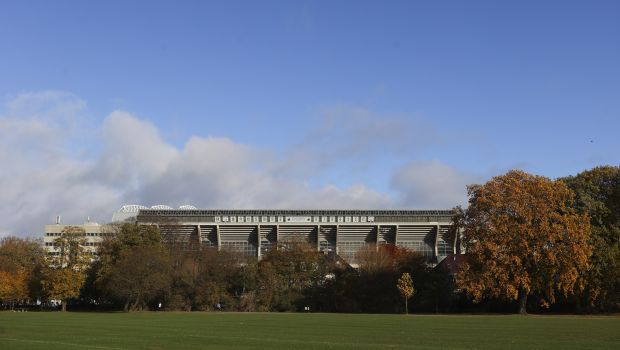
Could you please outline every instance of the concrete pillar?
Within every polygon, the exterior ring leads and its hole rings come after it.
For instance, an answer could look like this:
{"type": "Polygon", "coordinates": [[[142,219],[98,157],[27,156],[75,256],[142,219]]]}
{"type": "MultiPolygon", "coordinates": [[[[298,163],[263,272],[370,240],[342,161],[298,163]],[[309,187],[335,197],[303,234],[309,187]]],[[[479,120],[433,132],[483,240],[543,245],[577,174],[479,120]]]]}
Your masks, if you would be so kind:
{"type": "Polygon", "coordinates": [[[216,225],[216,229],[217,241],[218,251],[222,250],[221,249],[221,237],[220,232],[219,225],[216,225]]]}
{"type": "Polygon", "coordinates": [[[398,238],[399,230],[399,226],[397,223],[395,231],[394,245],[398,247],[398,238]]]}
{"type": "Polygon", "coordinates": [[[463,235],[463,228],[458,228],[457,232],[458,240],[457,249],[458,249],[457,253],[460,254],[465,253],[465,250],[462,243],[463,235]]]}
{"type": "Polygon", "coordinates": [[[260,261],[261,255],[261,226],[260,223],[257,227],[257,256],[260,261]]]}
{"type": "Polygon", "coordinates": [[[201,228],[199,223],[197,226],[198,243],[199,245],[198,250],[202,250],[202,241],[201,228]]]}
{"type": "Polygon", "coordinates": [[[380,226],[381,225],[376,225],[376,234],[375,247],[377,252],[378,252],[379,246],[378,241],[379,243],[380,226]]]}
{"type": "Polygon", "coordinates": [[[335,248],[336,254],[339,254],[339,224],[337,224],[336,227],[335,242],[336,246],[335,248]]]}
{"type": "Polygon", "coordinates": [[[320,251],[320,239],[321,225],[318,225],[317,228],[317,241],[316,248],[317,246],[317,251],[320,251]]]}
{"type": "Polygon", "coordinates": [[[440,226],[438,223],[436,226],[436,233],[435,242],[434,251],[435,255],[434,255],[437,259],[438,255],[438,244],[440,232],[440,226]]]}
{"type": "Polygon", "coordinates": [[[454,236],[452,237],[453,241],[453,254],[457,254],[457,244],[459,232],[459,230],[457,229],[456,229],[452,231],[454,231],[454,236]]]}

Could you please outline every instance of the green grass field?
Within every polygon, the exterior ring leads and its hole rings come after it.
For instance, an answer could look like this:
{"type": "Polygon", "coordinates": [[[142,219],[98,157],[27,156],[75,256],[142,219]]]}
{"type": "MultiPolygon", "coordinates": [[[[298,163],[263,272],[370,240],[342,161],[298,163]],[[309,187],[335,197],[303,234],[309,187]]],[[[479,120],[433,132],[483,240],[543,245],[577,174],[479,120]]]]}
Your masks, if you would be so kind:
{"type": "Polygon", "coordinates": [[[0,312],[0,349],[241,349],[383,349],[387,348],[444,349],[620,349],[620,317],[554,316],[463,316],[321,314],[235,313],[63,313],[56,312],[37,313],[0,312]]]}

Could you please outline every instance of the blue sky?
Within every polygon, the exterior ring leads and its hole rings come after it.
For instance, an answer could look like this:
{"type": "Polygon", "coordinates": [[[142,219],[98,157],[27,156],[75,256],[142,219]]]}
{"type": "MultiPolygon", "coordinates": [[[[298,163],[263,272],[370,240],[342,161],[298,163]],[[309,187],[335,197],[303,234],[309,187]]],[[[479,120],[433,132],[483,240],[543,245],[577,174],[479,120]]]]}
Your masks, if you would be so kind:
{"type": "MultiPolygon", "coordinates": [[[[361,206],[411,207],[450,206],[464,196],[464,184],[482,181],[514,167],[550,177],[570,175],[597,165],[620,163],[620,2],[612,1],[91,1],[1,1],[0,10],[0,119],[43,122],[57,135],[57,115],[49,110],[67,111],[67,105],[80,106],[69,123],[74,132],[54,144],[64,161],[98,167],[111,162],[111,124],[136,121],[154,129],[157,145],[183,153],[191,139],[224,140],[253,154],[239,159],[229,148],[219,148],[226,157],[217,161],[244,163],[234,171],[259,172],[248,184],[253,187],[285,181],[318,194],[330,187],[343,192],[360,187],[382,199],[363,201],[361,206]],[[433,188],[462,188],[459,193],[443,194],[445,201],[433,201],[433,188]],[[37,105],[36,113],[26,106],[37,105]]],[[[157,197],[165,181],[143,178],[143,168],[127,174],[106,169],[107,179],[88,178],[87,184],[115,193],[118,198],[101,202],[100,208],[125,201],[176,201],[174,193],[157,197]],[[115,185],[114,177],[132,177],[132,188],[115,185]]],[[[302,206],[315,195],[290,202],[260,194],[253,202],[198,199],[178,188],[177,196],[202,206],[302,206]]],[[[0,144],[7,151],[34,149],[37,140],[25,138],[26,142],[0,144]]],[[[172,167],[164,173],[184,179],[198,171],[189,168],[178,174],[172,167]]],[[[336,205],[356,206],[358,197],[352,196],[336,205]]],[[[24,158],[49,159],[48,154],[35,152],[24,158]]],[[[22,165],[31,172],[42,170],[32,163],[22,165]]],[[[45,221],[57,214],[40,212],[45,221]]],[[[68,186],[64,183],[46,183],[39,186],[68,186]]],[[[18,226],[10,225],[3,230],[14,233],[18,226]]],[[[7,121],[0,132],[11,132],[7,121]]],[[[5,169],[5,177],[20,175],[5,169]]],[[[210,169],[201,169],[207,182],[210,169]]],[[[69,205],[64,211],[77,211],[69,205]]]]}

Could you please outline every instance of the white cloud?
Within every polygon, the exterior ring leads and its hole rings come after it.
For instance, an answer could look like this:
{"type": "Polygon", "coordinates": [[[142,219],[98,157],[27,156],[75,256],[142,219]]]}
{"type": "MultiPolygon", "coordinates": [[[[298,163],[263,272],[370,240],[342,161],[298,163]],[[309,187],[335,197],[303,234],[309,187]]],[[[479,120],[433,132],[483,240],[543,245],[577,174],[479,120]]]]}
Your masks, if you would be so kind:
{"type": "Polygon", "coordinates": [[[201,207],[248,208],[371,208],[392,206],[392,201],[388,196],[358,184],[344,189],[331,185],[315,188],[310,187],[305,176],[282,178],[273,164],[274,155],[267,151],[254,149],[226,138],[194,136],[181,148],[177,148],[163,140],[155,126],[124,111],[114,111],[99,125],[87,130],[85,125],[92,125],[85,102],[68,93],[50,91],[39,93],[25,93],[8,102],[4,113],[0,114],[0,160],[5,167],[0,174],[0,210],[1,234],[39,235],[45,224],[52,223],[56,215],[61,215],[65,223],[80,223],[88,216],[99,221],[107,221],[115,209],[127,203],[178,205],[188,203],[201,207]],[[86,144],[80,130],[87,132],[91,141],[86,144]]]}
{"type": "Polygon", "coordinates": [[[26,92],[18,95],[11,99],[6,103],[7,115],[14,117],[20,117],[44,119],[54,125],[53,121],[66,121],[82,117],[87,107],[86,102],[70,92],[48,90],[50,91],[26,92]]]}
{"type": "Polygon", "coordinates": [[[26,235],[34,235],[41,231],[43,224],[50,223],[57,214],[67,215],[69,219],[76,220],[84,218],[90,213],[102,211],[117,203],[119,195],[114,190],[103,184],[91,180],[87,175],[96,164],[76,157],[72,147],[73,135],[80,123],[89,117],[80,115],[85,109],[86,104],[70,93],[53,92],[29,93],[18,96],[7,104],[7,113],[0,115],[0,163],[3,167],[0,173],[0,215],[4,234],[8,233],[26,235]]]}
{"type": "Polygon", "coordinates": [[[416,162],[410,163],[397,170],[394,174],[391,180],[391,186],[398,194],[398,204],[404,207],[434,209],[450,208],[458,205],[466,205],[467,201],[467,197],[466,186],[473,183],[479,183],[482,179],[478,176],[459,171],[449,166],[438,161],[434,161],[416,162]]]}
{"type": "Polygon", "coordinates": [[[0,234],[39,235],[45,224],[52,223],[56,215],[61,215],[64,223],[81,223],[87,216],[102,222],[109,220],[113,211],[125,204],[132,203],[148,205],[165,204],[176,206],[187,204],[208,208],[385,208],[396,207],[419,208],[448,208],[465,202],[465,185],[479,179],[436,161],[410,163],[394,172],[390,185],[397,194],[395,198],[361,184],[343,188],[328,183],[318,187],[309,185],[319,168],[334,166],[335,160],[345,158],[355,163],[369,154],[382,155],[405,151],[411,153],[437,141],[437,133],[421,121],[413,122],[403,118],[379,116],[365,109],[351,108],[337,108],[325,111],[323,123],[306,137],[306,142],[296,147],[294,152],[283,157],[268,150],[256,149],[224,137],[190,137],[183,147],[175,147],[164,140],[156,126],[125,111],[113,111],[100,123],[94,123],[89,115],[86,102],[69,93],[48,91],[22,94],[9,101],[0,116],[0,192],[0,234]],[[308,159],[319,159],[317,164],[308,164],[308,159]],[[419,137],[411,138],[412,131],[419,137]]]}
{"type": "Polygon", "coordinates": [[[164,202],[176,205],[191,203],[200,207],[247,208],[299,208],[334,207],[362,207],[385,206],[389,201],[387,196],[374,192],[360,185],[342,190],[331,185],[314,191],[299,180],[282,179],[265,164],[264,152],[260,152],[243,145],[235,143],[229,139],[211,137],[207,138],[193,137],[170,163],[166,171],[152,181],[144,185],[138,197],[149,203],[164,202]]]}
{"type": "Polygon", "coordinates": [[[103,152],[96,171],[107,182],[116,186],[124,187],[128,186],[137,190],[143,182],[151,181],[165,172],[169,165],[178,154],[177,150],[163,141],[157,129],[150,123],[139,119],[124,111],[113,111],[104,121],[102,127],[103,152]]]}

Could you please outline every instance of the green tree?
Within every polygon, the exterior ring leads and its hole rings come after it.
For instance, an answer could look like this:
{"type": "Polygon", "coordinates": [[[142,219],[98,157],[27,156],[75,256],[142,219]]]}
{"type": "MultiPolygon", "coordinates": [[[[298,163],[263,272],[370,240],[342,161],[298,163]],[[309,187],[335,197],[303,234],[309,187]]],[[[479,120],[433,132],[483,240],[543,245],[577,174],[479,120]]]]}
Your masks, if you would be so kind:
{"type": "Polygon", "coordinates": [[[187,252],[179,249],[171,249],[171,262],[172,266],[171,271],[171,294],[168,298],[168,308],[174,310],[182,309],[190,312],[196,305],[196,300],[198,289],[198,284],[201,277],[201,259],[200,252],[191,251],[187,252]]]}
{"type": "Polygon", "coordinates": [[[579,275],[587,271],[591,248],[589,243],[590,235],[590,223],[586,215],[576,213],[572,206],[574,197],[572,192],[562,181],[553,181],[544,177],[531,175],[521,171],[510,171],[504,175],[495,177],[483,185],[468,186],[469,207],[455,216],[455,221],[463,224],[463,239],[468,255],[468,262],[460,272],[456,282],[478,302],[485,297],[505,298],[519,301],[519,312],[525,314],[528,296],[535,294],[541,298],[541,306],[547,306],[555,301],[555,292],[567,295],[582,287],[579,275]]]}
{"type": "Polygon", "coordinates": [[[87,254],[84,248],[85,238],[85,232],[82,228],[74,226],[67,226],[61,232],[61,236],[54,240],[55,254],[46,257],[46,264],[43,274],[42,284],[48,298],[61,301],[62,311],[66,311],[67,301],[70,299],[78,298],[86,279],[86,271],[93,258],[87,254]]]}
{"type": "Polygon", "coordinates": [[[164,247],[158,227],[149,225],[138,225],[134,223],[124,223],[122,224],[114,224],[105,226],[104,231],[104,238],[98,250],[98,260],[93,264],[90,272],[93,288],[105,294],[106,281],[115,262],[120,259],[123,252],[129,250],[142,246],[153,246],[164,247]]]}
{"type": "Polygon", "coordinates": [[[129,311],[142,310],[149,302],[153,302],[157,297],[162,298],[164,294],[170,286],[170,262],[168,254],[162,247],[154,246],[139,246],[130,250],[123,250],[118,258],[110,269],[106,287],[108,292],[113,296],[124,301],[124,310],[129,311]]]}
{"type": "Polygon", "coordinates": [[[183,309],[189,311],[193,309],[204,310],[211,310],[216,309],[218,304],[228,310],[254,311],[255,307],[253,299],[256,281],[256,261],[254,257],[248,258],[235,251],[223,250],[219,251],[215,248],[206,248],[200,251],[179,251],[172,248],[172,286],[169,304],[170,309],[183,309]]]}
{"type": "Polygon", "coordinates": [[[109,300],[120,306],[126,311],[142,309],[156,297],[163,298],[163,294],[170,288],[170,260],[169,253],[161,238],[160,232],[156,226],[146,225],[139,225],[132,223],[124,223],[119,225],[110,225],[107,229],[106,237],[99,250],[99,258],[90,272],[90,280],[96,292],[91,292],[104,300],[109,300]]]}
{"type": "Polygon", "coordinates": [[[242,262],[242,260],[238,253],[231,251],[223,250],[219,251],[214,249],[205,249],[200,253],[199,267],[200,271],[196,286],[196,303],[198,308],[204,310],[214,310],[218,304],[221,306],[233,311],[236,307],[236,302],[233,292],[235,289],[235,276],[242,262]]]}
{"type": "Polygon", "coordinates": [[[397,282],[397,287],[400,293],[405,299],[405,313],[408,314],[408,300],[414,295],[415,291],[412,279],[410,273],[403,273],[397,282]]]}
{"type": "Polygon", "coordinates": [[[585,296],[586,301],[594,305],[600,310],[606,310],[620,306],[620,167],[615,166],[600,166],[576,175],[560,179],[575,192],[575,199],[573,206],[581,213],[589,215],[592,228],[591,244],[593,248],[593,254],[591,260],[591,268],[584,277],[587,284],[585,296]]]}

